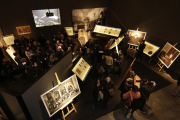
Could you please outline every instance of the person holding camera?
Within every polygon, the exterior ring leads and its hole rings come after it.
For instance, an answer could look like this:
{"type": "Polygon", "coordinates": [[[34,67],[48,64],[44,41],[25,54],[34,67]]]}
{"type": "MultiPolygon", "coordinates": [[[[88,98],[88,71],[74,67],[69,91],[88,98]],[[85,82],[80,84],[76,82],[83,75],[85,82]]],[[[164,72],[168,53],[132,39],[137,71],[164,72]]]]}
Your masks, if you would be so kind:
{"type": "Polygon", "coordinates": [[[140,100],[140,109],[139,107],[140,112],[145,113],[147,112],[144,110],[144,107],[146,103],[146,100],[147,102],[149,98],[152,91],[156,85],[157,84],[153,81],[149,81],[149,83],[147,79],[143,79],[142,81],[143,81],[140,86],[141,97],[140,100]],[[154,84],[153,85],[151,88],[148,83],[154,84]]]}

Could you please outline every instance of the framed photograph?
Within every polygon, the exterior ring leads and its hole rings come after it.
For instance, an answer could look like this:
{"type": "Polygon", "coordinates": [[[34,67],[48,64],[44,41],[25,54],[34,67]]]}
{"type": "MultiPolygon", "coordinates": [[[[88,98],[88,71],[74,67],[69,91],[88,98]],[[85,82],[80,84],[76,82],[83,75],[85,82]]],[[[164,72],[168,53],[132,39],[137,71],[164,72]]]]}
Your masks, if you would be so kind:
{"type": "Polygon", "coordinates": [[[142,52],[150,57],[154,55],[154,54],[161,48],[157,46],[150,43],[146,41],[145,42],[146,45],[144,51],[142,52]]]}
{"type": "Polygon", "coordinates": [[[106,12],[107,8],[106,7],[104,8],[97,8],[81,9],[73,9],[72,12],[72,16],[73,26],[76,27],[78,28],[76,29],[84,29],[84,28],[89,31],[95,30],[94,29],[94,28],[96,24],[100,25],[104,25],[105,24],[106,16],[106,12]]]}
{"type": "Polygon", "coordinates": [[[58,85],[54,87],[45,93],[41,95],[41,98],[44,104],[49,116],[51,117],[52,116],[57,112],[65,107],[76,97],[81,93],[77,79],[76,75],[75,74],[73,75],[64,81],[62,82],[58,85]]]}
{"type": "Polygon", "coordinates": [[[13,34],[9,35],[3,36],[3,39],[7,46],[8,45],[13,45],[14,43],[14,39],[15,39],[13,34]]]}
{"type": "Polygon", "coordinates": [[[128,29],[127,34],[128,34],[130,38],[129,43],[139,45],[139,44],[143,39],[144,41],[147,33],[145,32],[133,30],[128,29]]]}
{"type": "Polygon", "coordinates": [[[158,56],[159,59],[168,69],[171,65],[176,59],[179,55],[180,53],[180,51],[174,47],[174,46],[167,42],[163,48],[160,52],[158,56]]]}
{"type": "Polygon", "coordinates": [[[81,57],[80,59],[72,70],[82,81],[84,81],[90,70],[91,66],[81,57]]]}
{"type": "Polygon", "coordinates": [[[18,26],[20,27],[16,27],[16,28],[18,35],[26,34],[30,34],[31,33],[31,29],[30,26],[18,26]]]}

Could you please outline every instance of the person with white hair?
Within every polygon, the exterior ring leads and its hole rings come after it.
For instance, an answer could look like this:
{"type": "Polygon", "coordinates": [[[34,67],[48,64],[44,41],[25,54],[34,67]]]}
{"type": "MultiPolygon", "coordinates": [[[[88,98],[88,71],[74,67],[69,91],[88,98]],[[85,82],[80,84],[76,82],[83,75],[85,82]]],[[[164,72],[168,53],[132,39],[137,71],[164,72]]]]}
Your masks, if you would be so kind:
{"type": "Polygon", "coordinates": [[[110,101],[109,101],[112,96],[113,96],[114,92],[114,82],[112,81],[110,77],[106,77],[106,80],[103,86],[104,90],[104,100],[108,105],[110,101]]]}

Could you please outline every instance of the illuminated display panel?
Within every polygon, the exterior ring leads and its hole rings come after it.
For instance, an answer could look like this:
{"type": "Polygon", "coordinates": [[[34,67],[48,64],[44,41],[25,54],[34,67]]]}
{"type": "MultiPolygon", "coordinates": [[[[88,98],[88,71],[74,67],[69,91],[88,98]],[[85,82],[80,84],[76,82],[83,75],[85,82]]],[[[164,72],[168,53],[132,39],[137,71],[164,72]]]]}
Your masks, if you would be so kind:
{"type": "Polygon", "coordinates": [[[121,29],[119,28],[108,27],[106,26],[96,25],[94,31],[92,32],[94,32],[107,35],[118,37],[121,31],[121,29]]]}

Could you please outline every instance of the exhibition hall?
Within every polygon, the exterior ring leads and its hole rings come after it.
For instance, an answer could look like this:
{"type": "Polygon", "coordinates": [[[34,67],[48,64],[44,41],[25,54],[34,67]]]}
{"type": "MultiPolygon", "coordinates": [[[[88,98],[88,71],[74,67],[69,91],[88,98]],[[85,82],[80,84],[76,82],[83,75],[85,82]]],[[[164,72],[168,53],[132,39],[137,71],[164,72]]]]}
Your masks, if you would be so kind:
{"type": "Polygon", "coordinates": [[[180,52],[179,33],[180,0],[131,0],[127,1],[121,0],[79,0],[75,1],[71,0],[62,1],[58,0],[19,0],[17,1],[1,1],[0,6],[0,49],[1,62],[0,69],[0,120],[128,120],[180,120],[180,113],[180,52]]]}

